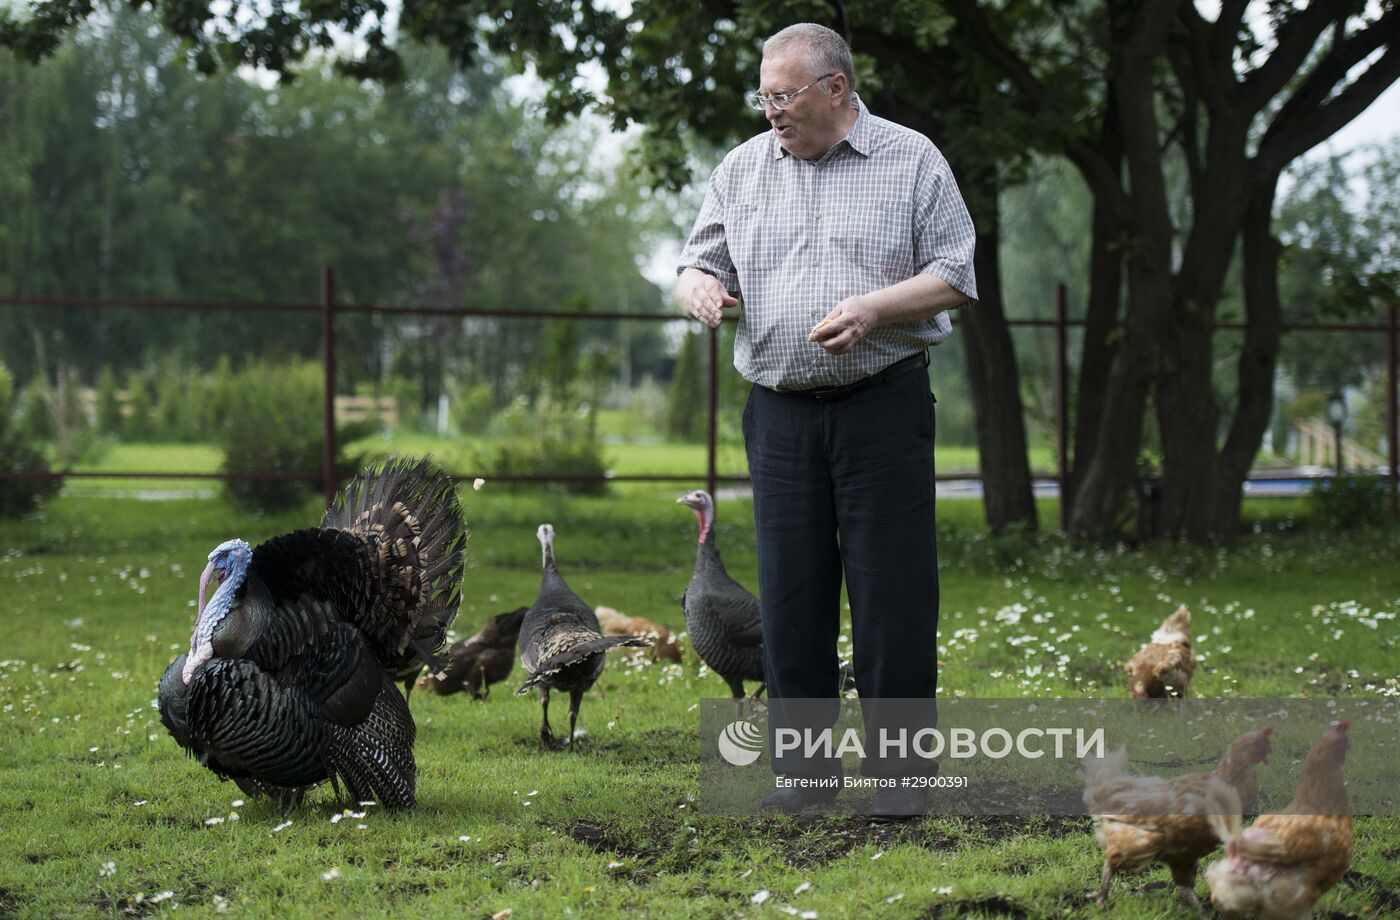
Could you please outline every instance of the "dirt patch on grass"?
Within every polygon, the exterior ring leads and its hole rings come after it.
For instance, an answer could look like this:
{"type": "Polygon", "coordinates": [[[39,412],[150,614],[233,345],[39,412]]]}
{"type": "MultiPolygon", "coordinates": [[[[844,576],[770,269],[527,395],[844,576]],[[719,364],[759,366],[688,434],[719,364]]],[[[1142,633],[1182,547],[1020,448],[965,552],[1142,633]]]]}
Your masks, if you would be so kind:
{"type": "Polygon", "coordinates": [[[10,918],[19,916],[18,910],[20,902],[18,896],[8,888],[0,887],[0,920],[8,920],[10,918]]]}
{"type": "Polygon", "coordinates": [[[818,867],[838,859],[863,846],[883,848],[906,844],[933,851],[949,851],[965,845],[984,845],[1022,836],[1055,839],[1071,835],[1088,834],[1092,827],[1089,819],[1076,817],[1047,817],[1025,818],[1000,816],[947,819],[927,819],[893,823],[878,821],[865,816],[798,818],[796,834],[792,819],[759,819],[752,831],[768,838],[769,843],[789,865],[799,868],[818,867]]]}
{"type": "Polygon", "coordinates": [[[639,844],[627,830],[617,825],[583,820],[574,820],[566,823],[559,827],[561,833],[599,853],[625,858],[637,864],[651,864],[664,848],[639,844]]]}
{"type": "Polygon", "coordinates": [[[938,904],[919,916],[921,920],[937,920],[941,918],[963,917],[975,913],[996,917],[1026,918],[1030,916],[1027,910],[1012,900],[1001,896],[992,896],[987,898],[949,901],[938,904]]]}

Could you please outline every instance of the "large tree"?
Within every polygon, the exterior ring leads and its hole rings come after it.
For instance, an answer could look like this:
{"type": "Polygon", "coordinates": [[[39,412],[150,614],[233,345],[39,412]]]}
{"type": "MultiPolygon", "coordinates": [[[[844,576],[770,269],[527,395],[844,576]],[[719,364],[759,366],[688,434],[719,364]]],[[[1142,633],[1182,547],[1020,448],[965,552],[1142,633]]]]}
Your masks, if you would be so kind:
{"type": "MultiPolygon", "coordinates": [[[[1237,531],[1243,483],[1269,421],[1281,326],[1277,279],[1280,247],[1271,230],[1278,179],[1288,164],[1351,121],[1400,75],[1400,11],[1393,2],[1271,3],[1254,18],[1246,0],[1225,0],[1213,22],[1187,0],[1110,0],[1104,5],[1063,5],[1065,32],[1089,36],[1102,53],[1085,55],[1081,81],[1102,86],[1095,114],[1061,108],[1062,117],[1081,119],[1087,130],[1068,141],[1064,152],[1082,173],[1095,198],[1095,259],[1087,346],[1112,355],[1103,387],[1088,387],[1082,378],[1071,530],[1091,534],[1115,529],[1133,488],[1144,423],[1153,407],[1164,454],[1158,533],[1200,541],[1229,540],[1237,531]],[[1246,325],[1233,414],[1226,418],[1212,389],[1216,313],[1236,245],[1242,245],[1246,325]],[[1183,164],[1189,182],[1186,213],[1173,213],[1169,175],[1175,161],[1183,164]],[[1119,272],[1106,263],[1119,259],[1127,297],[1119,312],[1119,272]]],[[[1027,112],[1059,107],[1067,71],[1039,72],[1035,59],[993,27],[986,4],[960,0],[953,6],[1016,89],[1027,112]]],[[[1083,375],[1104,367],[1085,356],[1083,375]]]]}

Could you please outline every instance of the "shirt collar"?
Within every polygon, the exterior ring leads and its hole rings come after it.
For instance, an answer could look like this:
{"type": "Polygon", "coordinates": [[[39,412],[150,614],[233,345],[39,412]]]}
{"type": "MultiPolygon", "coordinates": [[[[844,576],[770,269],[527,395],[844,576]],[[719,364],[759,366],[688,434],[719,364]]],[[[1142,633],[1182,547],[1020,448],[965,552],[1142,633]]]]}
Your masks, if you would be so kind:
{"type": "MultiPolygon", "coordinates": [[[[852,92],[852,101],[857,113],[856,120],[848,134],[831,149],[838,147],[843,143],[847,144],[854,152],[862,156],[868,157],[870,148],[870,130],[868,113],[859,96],[852,92]]],[[[777,136],[770,128],[769,134],[772,159],[779,159],[790,154],[779,142],[777,136]]]]}

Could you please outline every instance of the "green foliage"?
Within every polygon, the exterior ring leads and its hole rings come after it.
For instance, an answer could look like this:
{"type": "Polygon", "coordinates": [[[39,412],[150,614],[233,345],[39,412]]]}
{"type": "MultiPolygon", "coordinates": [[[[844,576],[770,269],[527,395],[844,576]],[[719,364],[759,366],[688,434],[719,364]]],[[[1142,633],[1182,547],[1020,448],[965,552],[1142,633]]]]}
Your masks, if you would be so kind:
{"type": "Polygon", "coordinates": [[[123,434],[124,420],[115,371],[110,365],[104,365],[100,371],[96,397],[96,429],[99,435],[119,437],[123,434]]]}
{"type": "Polygon", "coordinates": [[[11,419],[12,403],[14,395],[14,383],[13,378],[5,364],[0,363],[0,438],[5,437],[11,428],[11,419]]]}
{"type": "Polygon", "coordinates": [[[707,413],[704,369],[701,351],[707,333],[687,331],[683,336],[667,402],[665,429],[671,435],[685,441],[701,440],[705,437],[707,413]]]}
{"type": "MultiPolygon", "coordinates": [[[[490,480],[501,475],[561,476],[604,476],[607,471],[607,461],[597,431],[594,406],[576,402],[561,403],[542,397],[531,403],[523,393],[494,416],[489,431],[498,438],[488,443],[468,445],[468,465],[478,474],[490,480]]],[[[549,489],[575,494],[598,495],[607,493],[608,485],[604,482],[551,483],[549,489]]],[[[523,484],[502,484],[511,492],[534,487],[523,484]]]]}
{"type": "MultiPolygon", "coordinates": [[[[298,506],[322,487],[317,474],[321,471],[323,443],[323,374],[321,366],[308,362],[279,367],[259,362],[229,376],[222,384],[226,388],[217,398],[226,415],[218,420],[217,437],[224,452],[223,473],[268,473],[307,476],[300,480],[233,479],[225,484],[226,493],[238,509],[257,511],[278,511],[298,506]]],[[[359,426],[343,426],[337,437],[342,445],[370,433],[375,424],[367,422],[359,426]]],[[[358,458],[347,458],[342,454],[335,460],[338,478],[352,474],[359,466],[358,458]]]]}
{"type": "Polygon", "coordinates": [[[461,382],[452,389],[450,404],[450,410],[453,423],[459,433],[469,435],[478,435],[484,433],[490,425],[494,414],[495,404],[494,394],[490,386],[484,383],[469,384],[461,382]]]}
{"type": "Polygon", "coordinates": [[[199,415],[200,389],[197,382],[189,371],[169,362],[160,365],[156,380],[153,414],[155,432],[158,439],[168,441],[185,441],[198,439],[201,433],[198,427],[199,415]]]}
{"type": "Polygon", "coordinates": [[[1316,482],[1309,496],[1309,506],[1313,520],[1326,530],[1341,531],[1382,526],[1390,520],[1389,484],[1386,478],[1374,475],[1345,474],[1316,482]]]}
{"type": "Polygon", "coordinates": [[[148,369],[141,369],[132,372],[127,379],[128,411],[124,426],[126,436],[133,441],[151,441],[156,435],[156,423],[154,415],[154,402],[151,375],[148,369]]]}
{"type": "MultiPolygon", "coordinates": [[[[470,452],[474,468],[490,481],[501,476],[604,476],[608,468],[602,445],[596,437],[583,436],[567,437],[551,434],[539,439],[518,440],[474,449],[470,452]]],[[[602,495],[608,492],[607,482],[576,482],[548,483],[547,489],[578,495],[602,495]]],[[[499,483],[497,487],[513,493],[533,490],[540,487],[529,483],[499,483]]]]}
{"type": "Polygon", "coordinates": [[[34,441],[51,440],[55,434],[55,424],[48,393],[48,384],[41,375],[36,375],[19,395],[16,419],[13,424],[21,432],[26,439],[34,441]]]}
{"type": "MultiPolygon", "coordinates": [[[[50,468],[47,456],[29,436],[24,428],[15,424],[13,416],[14,390],[13,378],[6,366],[0,363],[0,470],[9,471],[47,472],[50,468]]],[[[63,482],[61,477],[35,479],[0,478],[0,518],[16,518],[33,511],[43,501],[58,492],[63,482]]]]}

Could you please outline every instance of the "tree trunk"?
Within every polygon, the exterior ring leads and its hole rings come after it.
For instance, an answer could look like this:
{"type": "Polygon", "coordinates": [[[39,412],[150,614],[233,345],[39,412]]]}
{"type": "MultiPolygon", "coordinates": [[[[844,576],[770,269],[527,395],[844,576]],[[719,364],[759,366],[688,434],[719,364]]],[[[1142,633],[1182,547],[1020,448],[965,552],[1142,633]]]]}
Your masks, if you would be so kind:
{"type": "Polygon", "coordinates": [[[1238,406],[1218,464],[1209,532],[1218,540],[1228,541],[1238,536],[1243,486],[1273,411],[1273,384],[1279,349],[1281,326],[1281,308],[1278,286],[1278,264],[1282,247],[1271,231],[1272,208],[1277,178],[1259,184],[1247,206],[1243,222],[1243,278],[1246,319],[1245,339],[1238,364],[1238,406]]]}
{"type": "Polygon", "coordinates": [[[997,212],[998,183],[992,169],[967,179],[978,185],[981,194],[968,196],[977,230],[975,261],[979,303],[959,313],[966,358],[966,365],[975,415],[985,514],[989,528],[996,533],[1011,525],[1021,525],[1032,531],[1039,527],[1031,480],[1015,350],[1004,312],[999,271],[999,218],[997,212]]]}
{"type": "Polygon", "coordinates": [[[1131,9],[1127,33],[1131,38],[1116,49],[1110,67],[1111,82],[1121,122],[1130,191],[1128,198],[1135,220],[1134,235],[1126,241],[1127,312],[1122,336],[1110,373],[1097,440],[1079,485],[1069,522],[1071,532],[1095,536],[1115,535],[1121,530],[1126,503],[1135,486],[1143,417],[1152,380],[1161,373],[1175,286],[1171,262],[1173,229],[1167,204],[1153,84],[1154,61],[1169,32],[1174,5],[1172,0],[1142,3],[1131,9]]]}
{"type": "MultiPolygon", "coordinates": [[[[1099,194],[1094,199],[1087,301],[1075,403],[1072,457],[1065,460],[1070,469],[1062,502],[1068,508],[1062,520],[1071,520],[1079,485],[1101,430],[1101,421],[1114,351],[1112,336],[1118,323],[1121,298],[1124,228],[1113,218],[1109,208],[1099,194]]],[[[1121,137],[1111,87],[1098,147],[1105,160],[1117,167],[1121,164],[1122,150],[1121,137]]]]}

